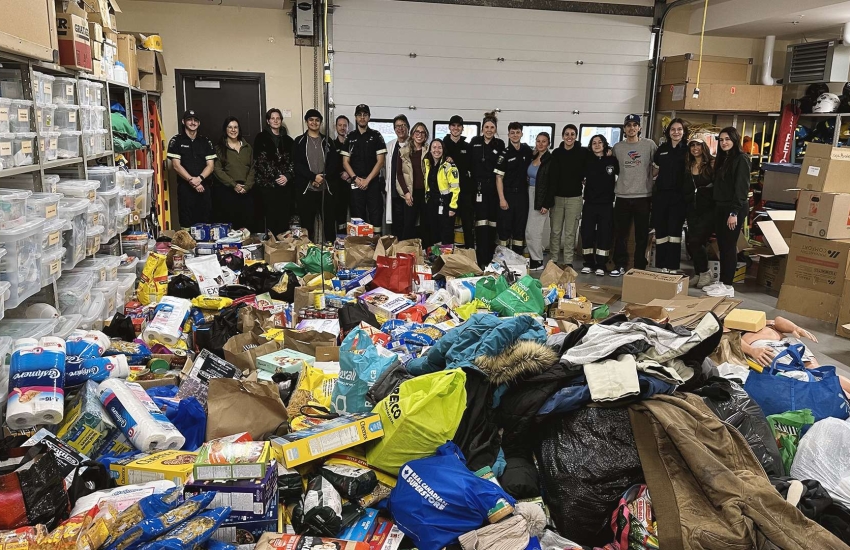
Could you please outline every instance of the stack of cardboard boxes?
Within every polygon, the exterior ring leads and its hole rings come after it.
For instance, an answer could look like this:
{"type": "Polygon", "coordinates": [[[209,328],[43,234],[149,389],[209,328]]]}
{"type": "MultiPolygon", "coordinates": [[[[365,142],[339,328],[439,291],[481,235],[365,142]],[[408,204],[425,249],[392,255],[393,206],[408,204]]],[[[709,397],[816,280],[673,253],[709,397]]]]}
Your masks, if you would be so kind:
{"type": "Polygon", "coordinates": [[[842,326],[850,322],[850,272],[848,268],[850,264],[850,148],[834,148],[830,145],[809,143],[797,185],[800,190],[787,259],[787,265],[777,308],[832,323],[838,323],[837,334],[850,338],[850,331],[842,326]]]}
{"type": "Polygon", "coordinates": [[[117,21],[114,13],[108,7],[113,6],[115,11],[121,12],[119,8],[106,0],[98,0],[87,6],[90,10],[88,14],[89,31],[92,50],[92,73],[99,78],[114,80],[114,64],[116,60],[117,46],[117,21]]]}
{"type": "Polygon", "coordinates": [[[59,48],[59,64],[65,67],[93,73],[96,78],[112,79],[117,39],[117,26],[115,13],[121,11],[114,0],[90,0],[84,3],[74,0],[57,0],[55,5],[59,48]]]}

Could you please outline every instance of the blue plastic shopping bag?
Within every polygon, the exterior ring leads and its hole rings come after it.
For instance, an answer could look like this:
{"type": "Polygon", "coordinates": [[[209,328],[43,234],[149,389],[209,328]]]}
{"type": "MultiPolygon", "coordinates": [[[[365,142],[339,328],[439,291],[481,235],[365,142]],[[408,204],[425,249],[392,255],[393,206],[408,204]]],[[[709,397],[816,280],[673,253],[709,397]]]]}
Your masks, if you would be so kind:
{"type": "Polygon", "coordinates": [[[397,359],[396,355],[385,350],[380,352],[365,330],[358,328],[349,333],[344,340],[340,349],[340,373],[332,395],[332,409],[338,413],[353,413],[368,412],[372,410],[375,404],[370,402],[366,395],[368,391],[378,379],[397,359]]]}

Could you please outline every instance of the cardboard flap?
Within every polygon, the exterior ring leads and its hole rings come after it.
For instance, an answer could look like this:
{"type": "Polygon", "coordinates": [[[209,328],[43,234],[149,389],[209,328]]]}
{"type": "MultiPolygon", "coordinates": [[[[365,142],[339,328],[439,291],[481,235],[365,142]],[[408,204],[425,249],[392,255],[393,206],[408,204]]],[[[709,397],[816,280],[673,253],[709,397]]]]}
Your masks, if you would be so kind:
{"type": "MultiPolygon", "coordinates": [[[[788,255],[790,248],[781,231],[773,220],[761,221],[756,223],[762,232],[764,237],[764,242],[771,251],[773,255],[788,255]]],[[[789,232],[788,238],[791,237],[789,232]]],[[[793,220],[792,225],[793,228],[793,220]]]]}
{"type": "Polygon", "coordinates": [[[620,290],[614,287],[587,284],[585,283],[577,283],[576,288],[577,294],[586,298],[594,304],[601,305],[612,305],[621,298],[621,294],[620,290]]]}

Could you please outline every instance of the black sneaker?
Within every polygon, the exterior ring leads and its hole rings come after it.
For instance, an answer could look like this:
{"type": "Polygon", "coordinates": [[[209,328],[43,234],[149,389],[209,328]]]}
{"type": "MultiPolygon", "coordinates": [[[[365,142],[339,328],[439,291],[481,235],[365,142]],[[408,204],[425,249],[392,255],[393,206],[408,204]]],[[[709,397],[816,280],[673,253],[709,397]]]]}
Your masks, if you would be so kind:
{"type": "Polygon", "coordinates": [[[543,262],[539,260],[530,260],[529,269],[532,270],[537,270],[542,269],[543,266],[543,262]]]}

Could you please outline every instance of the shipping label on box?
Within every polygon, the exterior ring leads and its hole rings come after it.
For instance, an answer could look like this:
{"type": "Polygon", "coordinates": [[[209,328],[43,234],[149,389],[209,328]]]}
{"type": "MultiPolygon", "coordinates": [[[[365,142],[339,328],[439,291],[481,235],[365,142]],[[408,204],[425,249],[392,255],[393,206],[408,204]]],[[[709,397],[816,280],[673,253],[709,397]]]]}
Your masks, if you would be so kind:
{"type": "Polygon", "coordinates": [[[685,275],[664,273],[635,269],[631,269],[625,275],[623,281],[622,300],[627,303],[646,304],[655,299],[671,299],[679,295],[687,295],[688,289],[688,279],[685,275]]]}
{"type": "Polygon", "coordinates": [[[846,148],[835,148],[828,144],[808,143],[803,164],[798,181],[797,187],[804,190],[827,192],[850,193],[850,150],[846,148]]]}
{"type": "Polygon", "coordinates": [[[793,232],[825,239],[850,239],[850,194],[827,193],[812,191],[801,191],[797,206],[796,217],[793,232]]]}
{"type": "Polygon", "coordinates": [[[110,467],[110,474],[118,485],[126,485],[146,483],[151,481],[164,480],[169,480],[179,485],[184,484],[191,478],[198,453],[194,452],[175,450],[168,450],[150,454],[146,453],[140,453],[112,463],[110,467]]]}
{"type": "Polygon", "coordinates": [[[838,296],[842,293],[844,280],[847,274],[848,261],[850,261],[850,240],[828,240],[797,234],[793,234],[791,241],[791,247],[788,257],[788,264],[783,285],[805,288],[838,296]]]}
{"type": "Polygon", "coordinates": [[[339,417],[316,426],[271,439],[272,448],[275,453],[275,458],[282,461],[286,467],[290,468],[381,437],[384,433],[379,415],[371,413],[358,413],[339,417]]]}

